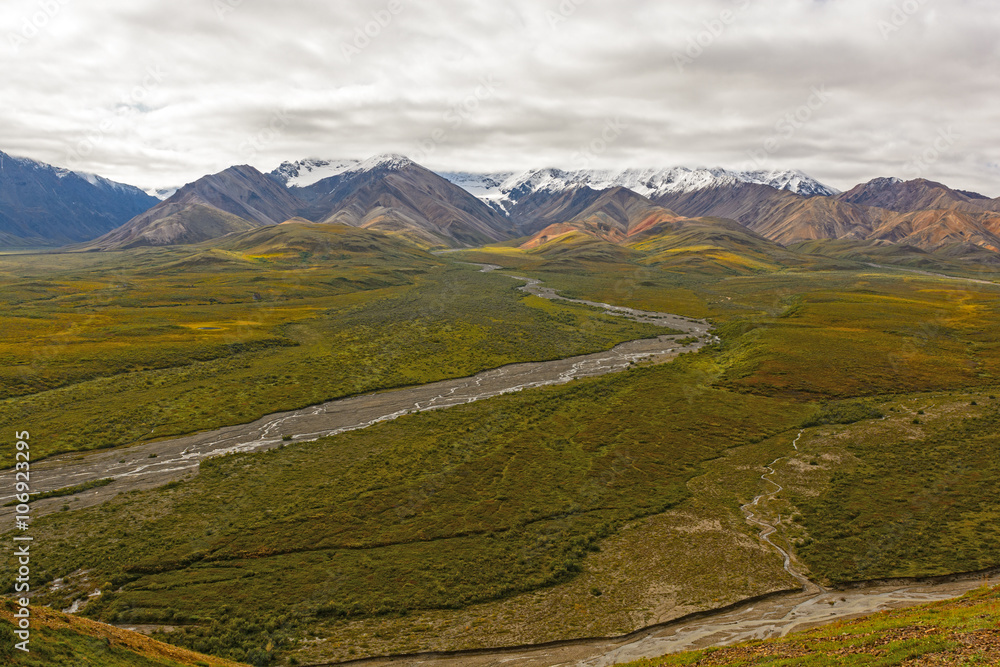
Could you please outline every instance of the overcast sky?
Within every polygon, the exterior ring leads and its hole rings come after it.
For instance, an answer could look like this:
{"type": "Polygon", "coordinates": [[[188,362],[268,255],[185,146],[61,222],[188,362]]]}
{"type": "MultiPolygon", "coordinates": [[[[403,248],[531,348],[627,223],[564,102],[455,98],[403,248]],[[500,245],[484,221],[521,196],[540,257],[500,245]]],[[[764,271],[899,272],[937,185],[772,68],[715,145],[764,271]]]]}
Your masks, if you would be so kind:
{"type": "Polygon", "coordinates": [[[709,166],[799,169],[841,190],[877,176],[925,177],[1000,197],[1000,0],[471,0],[3,0],[0,10],[0,150],[146,187],[180,185],[234,164],[249,163],[267,172],[283,161],[309,157],[362,158],[385,152],[403,153],[436,170],[496,171],[540,167],[709,166]]]}

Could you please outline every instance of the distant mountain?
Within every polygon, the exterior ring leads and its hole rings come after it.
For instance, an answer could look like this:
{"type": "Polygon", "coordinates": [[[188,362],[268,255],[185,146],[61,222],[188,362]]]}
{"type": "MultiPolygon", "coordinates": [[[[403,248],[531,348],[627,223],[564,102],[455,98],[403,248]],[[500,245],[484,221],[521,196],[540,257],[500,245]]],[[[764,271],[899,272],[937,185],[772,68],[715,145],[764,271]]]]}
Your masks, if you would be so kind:
{"type": "MultiPolygon", "coordinates": [[[[97,249],[198,242],[298,218],[308,222],[342,224],[389,233],[425,247],[469,247],[527,237],[526,247],[541,247],[560,237],[620,247],[644,229],[696,219],[730,219],[761,239],[783,245],[824,240],[900,243],[928,251],[948,249],[957,257],[969,256],[970,248],[1000,250],[1000,201],[926,180],[876,179],[842,194],[797,171],[737,171],[687,168],[565,171],[550,168],[517,173],[432,172],[402,155],[382,155],[364,161],[311,159],[283,163],[268,175],[248,166],[234,167],[184,186],[173,195],[87,246],[97,249]]],[[[103,190],[128,188],[98,179],[73,175],[74,179],[103,190]]]]}
{"type": "Polygon", "coordinates": [[[602,240],[619,244],[624,242],[628,237],[665,222],[673,222],[682,218],[675,213],[655,204],[649,199],[623,187],[614,187],[599,193],[590,205],[573,218],[564,222],[554,223],[538,232],[522,245],[523,248],[533,248],[570,233],[581,232],[602,240]]]}
{"type": "Polygon", "coordinates": [[[198,242],[300,217],[307,221],[338,223],[395,234],[425,246],[453,247],[483,244],[507,239],[515,234],[510,221],[462,189],[404,157],[387,154],[363,162],[311,160],[285,164],[266,175],[247,165],[233,167],[180,188],[173,196],[88,245],[88,249],[108,249],[198,242]]]}
{"type": "Polygon", "coordinates": [[[517,172],[474,173],[466,172],[440,172],[439,175],[477,197],[483,198],[492,193],[498,192],[505,182],[515,176],[517,172]]]}
{"type": "Polygon", "coordinates": [[[0,246],[16,247],[33,246],[56,246],[93,239],[117,227],[137,214],[156,204],[157,200],[138,188],[94,175],[66,170],[26,158],[13,157],[0,151],[0,246]]]}
{"type": "Polygon", "coordinates": [[[767,239],[783,244],[823,238],[866,238],[875,224],[874,218],[881,218],[866,207],[855,206],[827,196],[804,196],[760,184],[738,183],[684,192],[667,193],[653,198],[657,203],[690,217],[717,217],[735,220],[767,239]]]}
{"type": "Polygon", "coordinates": [[[981,194],[955,190],[937,182],[921,179],[906,181],[896,178],[877,178],[856,187],[837,196],[838,200],[849,203],[882,208],[903,213],[934,209],[951,209],[977,212],[982,211],[1000,212],[1000,199],[991,199],[981,194]]]}
{"type": "Polygon", "coordinates": [[[961,210],[932,209],[916,211],[888,216],[884,222],[873,230],[867,239],[885,241],[933,251],[955,246],[975,246],[1000,253],[1000,213],[984,212],[972,212],[961,210]]]}
{"type": "Polygon", "coordinates": [[[654,200],[661,196],[747,183],[764,185],[806,196],[832,196],[838,192],[798,171],[732,171],[724,169],[692,169],[677,167],[668,169],[593,170],[566,171],[549,168],[517,173],[474,174],[462,172],[447,173],[442,175],[497,209],[514,218],[525,217],[517,210],[525,199],[537,200],[540,193],[557,194],[574,188],[587,187],[596,190],[624,187],[654,200]]]}
{"type": "Polygon", "coordinates": [[[509,220],[461,188],[403,156],[383,154],[303,188],[292,187],[291,192],[307,205],[300,214],[305,218],[319,222],[336,222],[400,235],[427,246],[469,246],[505,240],[514,235],[515,231],[509,220]]]}
{"type": "Polygon", "coordinates": [[[179,189],[174,195],[88,245],[89,249],[109,249],[133,247],[143,245],[167,245],[197,242],[265,225],[277,224],[295,216],[301,204],[286,188],[252,167],[245,165],[230,168],[213,175],[206,176],[179,189]]]}
{"type": "Polygon", "coordinates": [[[821,239],[844,239],[901,243],[927,250],[938,250],[953,245],[973,245],[989,249],[996,247],[996,214],[990,211],[996,200],[959,192],[929,181],[904,182],[897,179],[877,179],[840,195],[805,197],[763,185],[743,184],[661,195],[653,201],[689,217],[712,216],[734,219],[765,238],[786,245],[821,239]]]}

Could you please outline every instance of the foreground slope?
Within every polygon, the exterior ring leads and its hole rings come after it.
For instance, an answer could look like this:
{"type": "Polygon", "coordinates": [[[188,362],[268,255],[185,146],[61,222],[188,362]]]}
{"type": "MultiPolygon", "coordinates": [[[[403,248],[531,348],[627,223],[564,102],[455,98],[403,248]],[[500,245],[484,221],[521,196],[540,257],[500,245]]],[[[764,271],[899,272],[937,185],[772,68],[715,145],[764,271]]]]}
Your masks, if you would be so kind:
{"type": "Polygon", "coordinates": [[[141,634],[42,607],[31,607],[31,635],[28,653],[13,648],[13,643],[21,640],[15,638],[12,631],[16,606],[7,598],[0,598],[0,661],[12,667],[241,667],[242,663],[206,655],[153,640],[141,634]]]}
{"type": "Polygon", "coordinates": [[[882,667],[901,665],[1000,665],[1000,587],[984,587],[960,598],[919,607],[880,613],[852,621],[840,622],[780,638],[672,655],[657,659],[628,663],[629,667],[751,667],[755,665],[817,667],[876,665],[882,667]]]}

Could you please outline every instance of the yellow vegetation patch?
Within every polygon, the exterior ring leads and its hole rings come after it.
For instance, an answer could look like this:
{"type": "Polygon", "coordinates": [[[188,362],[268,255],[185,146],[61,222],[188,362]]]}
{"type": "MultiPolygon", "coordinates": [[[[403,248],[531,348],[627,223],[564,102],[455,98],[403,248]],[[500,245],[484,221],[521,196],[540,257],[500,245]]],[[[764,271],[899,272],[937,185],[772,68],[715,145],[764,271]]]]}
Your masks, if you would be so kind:
{"type": "MultiPolygon", "coordinates": [[[[30,610],[31,614],[32,642],[33,652],[39,652],[36,647],[39,643],[44,644],[53,632],[71,632],[82,636],[107,640],[110,647],[127,650],[147,659],[160,662],[165,665],[208,665],[212,667],[246,667],[243,664],[199,653],[153,640],[141,634],[87,619],[62,613],[45,607],[31,606],[30,610]]],[[[6,623],[14,624],[14,605],[12,601],[4,600],[0,603],[0,618],[6,623]]]]}

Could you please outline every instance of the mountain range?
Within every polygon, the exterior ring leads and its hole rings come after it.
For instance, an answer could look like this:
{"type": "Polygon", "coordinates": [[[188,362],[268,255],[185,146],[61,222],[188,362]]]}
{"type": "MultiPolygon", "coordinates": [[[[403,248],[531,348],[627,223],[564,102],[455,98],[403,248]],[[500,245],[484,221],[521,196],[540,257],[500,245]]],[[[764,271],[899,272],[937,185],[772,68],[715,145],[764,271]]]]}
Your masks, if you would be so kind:
{"type": "Polygon", "coordinates": [[[155,204],[158,200],[133,186],[118,183],[95,175],[58,168],[30,159],[14,157],[0,151],[0,246],[9,247],[54,246],[89,240],[113,230],[155,204]]]}
{"type": "Polygon", "coordinates": [[[825,240],[907,245],[929,252],[947,248],[954,255],[973,250],[1000,252],[1000,200],[921,179],[878,178],[841,193],[797,171],[739,171],[687,168],[565,171],[553,169],[489,173],[449,172],[438,174],[401,155],[382,155],[364,161],[311,159],[284,163],[267,175],[248,165],[235,166],[182,187],[160,202],[139,189],[0,153],[0,244],[8,246],[77,244],[75,249],[102,250],[199,242],[290,220],[347,225],[393,234],[425,247],[469,247],[517,239],[531,249],[568,234],[580,234],[610,244],[626,244],[651,229],[675,229],[682,221],[733,220],[754,236],[783,246],[825,240]]]}

